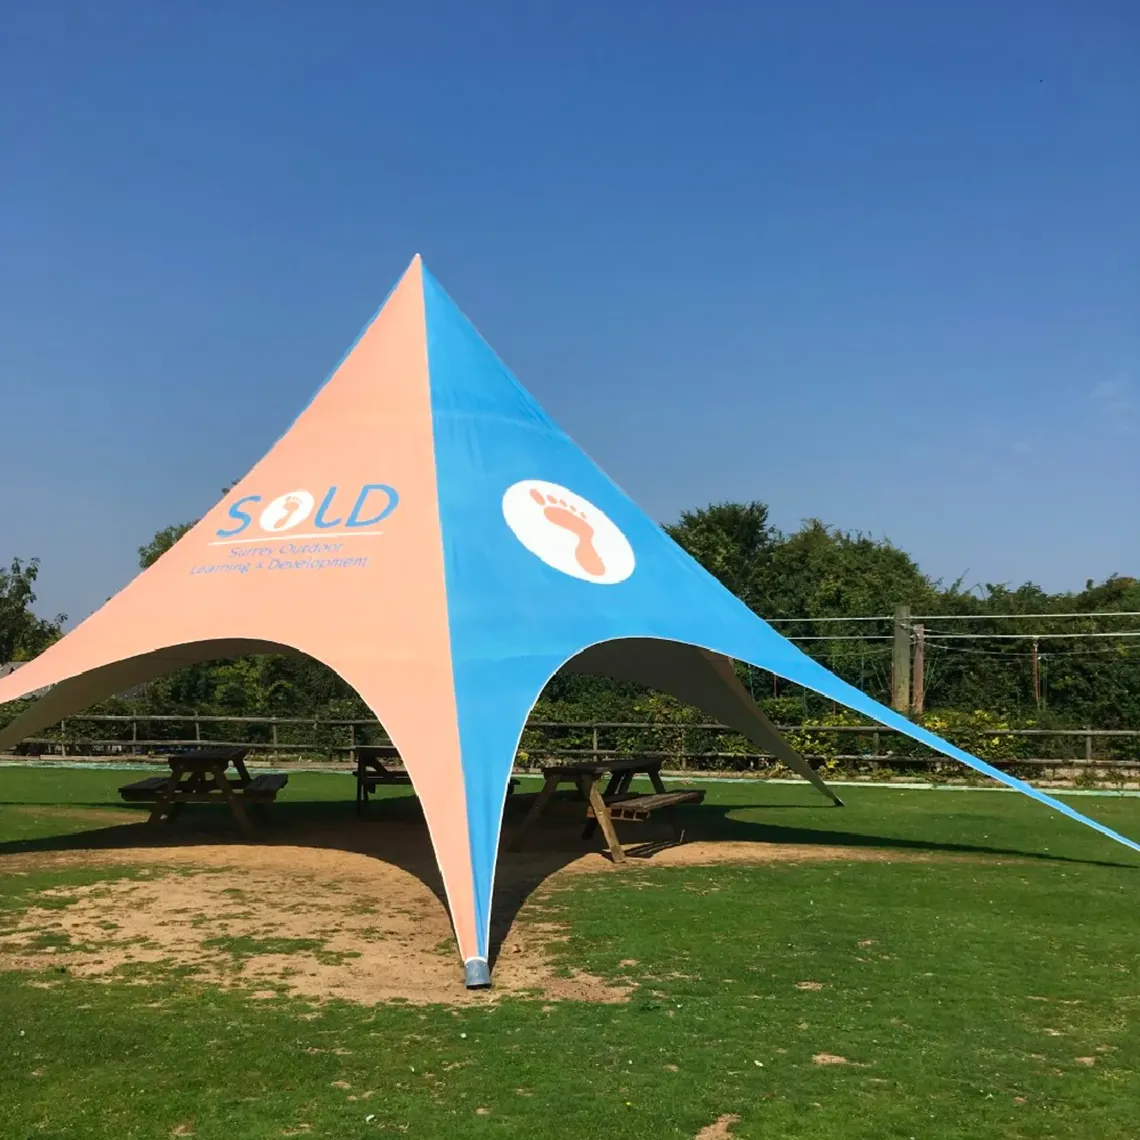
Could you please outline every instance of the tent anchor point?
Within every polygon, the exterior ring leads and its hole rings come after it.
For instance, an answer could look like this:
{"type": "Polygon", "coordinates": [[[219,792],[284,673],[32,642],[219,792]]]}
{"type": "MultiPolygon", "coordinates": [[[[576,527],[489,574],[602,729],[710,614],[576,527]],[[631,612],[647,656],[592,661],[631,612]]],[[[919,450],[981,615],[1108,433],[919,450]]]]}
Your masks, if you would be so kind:
{"type": "Polygon", "coordinates": [[[465,984],[468,989],[475,989],[490,988],[491,982],[490,970],[487,960],[474,958],[465,961],[465,984]]]}

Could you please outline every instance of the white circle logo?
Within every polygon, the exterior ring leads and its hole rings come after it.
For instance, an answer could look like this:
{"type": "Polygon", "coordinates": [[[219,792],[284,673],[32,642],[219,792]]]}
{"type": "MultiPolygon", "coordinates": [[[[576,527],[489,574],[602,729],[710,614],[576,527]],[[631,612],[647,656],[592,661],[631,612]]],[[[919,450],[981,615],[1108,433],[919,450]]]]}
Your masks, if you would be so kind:
{"type": "Polygon", "coordinates": [[[512,485],[503,496],[502,507],[505,520],[519,541],[531,552],[548,565],[568,575],[597,584],[616,584],[630,577],[635,565],[635,555],[626,537],[600,509],[563,486],[538,480],[525,480],[512,485]]]}
{"type": "Polygon", "coordinates": [[[292,529],[307,519],[313,511],[315,501],[313,495],[304,490],[296,490],[278,497],[268,504],[259,517],[259,522],[262,529],[269,532],[282,532],[292,529]]]}

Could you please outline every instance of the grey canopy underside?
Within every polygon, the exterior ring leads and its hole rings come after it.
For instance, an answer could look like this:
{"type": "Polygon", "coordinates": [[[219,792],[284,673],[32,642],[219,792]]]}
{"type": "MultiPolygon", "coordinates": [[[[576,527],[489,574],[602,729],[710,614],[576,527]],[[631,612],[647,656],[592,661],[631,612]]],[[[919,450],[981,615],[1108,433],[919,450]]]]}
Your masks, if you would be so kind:
{"type": "MultiPolygon", "coordinates": [[[[730,659],[697,646],[650,638],[624,638],[592,645],[565,664],[561,674],[596,674],[639,684],[672,695],[739,733],[812,784],[837,804],[842,802],[795,749],[783,737],[737,679],[730,659]]],[[[293,648],[279,643],[242,639],[224,639],[181,644],[103,666],[56,684],[0,731],[0,750],[9,748],[25,738],[101,700],[189,665],[256,654],[298,654],[293,648]]]]}
{"type": "Polygon", "coordinates": [[[254,654],[296,654],[295,650],[276,643],[244,639],[225,639],[188,643],[165,647],[150,653],[113,662],[59,682],[0,731],[0,750],[11,747],[27,737],[95,703],[147,682],[174,672],[181,668],[214,660],[231,659],[254,654]]]}
{"type": "Polygon", "coordinates": [[[600,643],[585,650],[565,665],[562,673],[598,674],[643,685],[672,695],[704,712],[727,727],[738,732],[808,781],[837,804],[841,803],[840,799],[778,731],[736,676],[731,659],[703,648],[683,643],[646,638],[631,638],[600,643]]]}

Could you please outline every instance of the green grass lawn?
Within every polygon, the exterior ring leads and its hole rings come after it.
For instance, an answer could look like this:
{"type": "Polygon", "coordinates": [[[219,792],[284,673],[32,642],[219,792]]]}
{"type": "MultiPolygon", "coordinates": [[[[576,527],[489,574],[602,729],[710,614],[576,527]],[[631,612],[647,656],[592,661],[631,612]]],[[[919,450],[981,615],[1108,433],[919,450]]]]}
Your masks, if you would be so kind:
{"type": "MultiPolygon", "coordinates": [[[[722,1116],[739,1117],[725,1134],[743,1138],[1128,1138],[1140,1136],[1140,859],[1020,796],[992,793],[845,789],[846,809],[833,809],[806,787],[711,783],[706,803],[684,817],[691,838],[880,847],[886,861],[773,863],[747,866],[661,867],[643,861],[615,874],[563,876],[540,907],[523,907],[517,921],[531,924],[556,912],[569,937],[550,948],[562,965],[638,984],[626,1005],[505,999],[485,1008],[327,1005],[206,988],[176,967],[102,984],[47,970],[0,972],[0,1137],[109,1140],[187,1135],[222,1140],[298,1135],[348,1140],[357,1137],[691,1138],[722,1116]],[[892,853],[930,852],[929,861],[889,861],[892,853]]],[[[3,854],[81,847],[96,840],[103,809],[137,819],[114,795],[123,773],[0,769],[0,933],[47,888],[139,873],[133,869],[71,868],[4,873],[3,854]]],[[[352,782],[343,776],[294,775],[276,812],[275,833],[299,819],[351,820],[352,782]]],[[[1140,835],[1140,800],[1085,798],[1074,803],[1125,834],[1140,835]]],[[[406,797],[375,810],[410,811],[406,797]]],[[[204,808],[210,827],[225,828],[225,819],[204,808]]]]}

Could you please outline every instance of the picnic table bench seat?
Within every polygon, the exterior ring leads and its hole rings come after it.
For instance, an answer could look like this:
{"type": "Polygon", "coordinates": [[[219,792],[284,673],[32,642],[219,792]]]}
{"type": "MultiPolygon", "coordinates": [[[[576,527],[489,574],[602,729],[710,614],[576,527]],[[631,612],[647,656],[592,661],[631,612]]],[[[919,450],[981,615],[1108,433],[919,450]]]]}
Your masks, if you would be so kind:
{"type": "Polygon", "coordinates": [[[124,785],[119,788],[119,794],[124,800],[129,802],[152,801],[157,799],[160,792],[169,782],[169,776],[154,776],[124,785]]]}
{"type": "Polygon", "coordinates": [[[280,790],[285,787],[288,781],[288,775],[281,773],[263,773],[253,777],[247,785],[236,789],[248,800],[258,802],[272,802],[280,790]]]}
{"type": "MultiPolygon", "coordinates": [[[[576,785],[579,795],[587,803],[586,822],[581,838],[589,839],[600,825],[615,863],[625,863],[626,857],[614,826],[615,821],[645,821],[657,810],[688,803],[701,803],[706,794],[697,788],[669,792],[661,778],[662,758],[646,756],[619,756],[543,766],[544,784],[542,791],[534,798],[529,811],[508,844],[508,850],[519,851],[528,831],[553,802],[560,784],[569,783],[576,785]],[[630,790],[633,778],[641,773],[647,776],[653,788],[652,794],[644,795],[630,790]]],[[[677,842],[683,842],[684,830],[678,832],[677,842]]]]}
{"type": "Polygon", "coordinates": [[[385,785],[411,785],[410,775],[404,770],[385,768],[382,773],[374,769],[366,770],[358,776],[358,780],[370,791],[374,791],[379,787],[385,785]]]}
{"type": "MultiPolygon", "coordinates": [[[[388,767],[383,760],[399,760],[399,755],[395,749],[384,746],[366,746],[356,749],[356,770],[358,783],[371,792],[385,785],[408,785],[412,783],[409,773],[404,769],[388,767]]],[[[512,793],[520,782],[517,778],[512,778],[508,784],[512,793]]]]}
{"type": "MultiPolygon", "coordinates": [[[[235,780],[228,781],[235,793],[243,796],[249,801],[272,802],[280,790],[286,786],[289,777],[285,774],[267,773],[254,776],[247,785],[235,780]]],[[[155,802],[167,787],[171,778],[167,776],[154,776],[121,786],[118,793],[127,802],[155,802]]],[[[204,801],[214,801],[219,798],[216,792],[198,793],[204,801]]]]}
{"type": "MultiPolygon", "coordinates": [[[[386,768],[383,775],[374,771],[367,771],[362,775],[358,775],[358,781],[370,791],[374,791],[380,787],[388,785],[409,785],[413,782],[406,770],[386,768]]],[[[512,777],[509,782],[509,793],[513,793],[521,781],[517,778],[512,777]]]]}
{"type": "MultiPolygon", "coordinates": [[[[611,818],[615,820],[640,821],[647,819],[657,810],[687,803],[702,803],[705,797],[705,791],[694,789],[644,795],[624,793],[604,798],[611,818]]],[[[588,818],[596,818],[595,809],[591,803],[587,811],[588,818]]]]}
{"type": "MultiPolygon", "coordinates": [[[[380,745],[360,745],[353,749],[356,785],[356,814],[362,814],[369,801],[369,797],[385,786],[408,786],[413,783],[407,769],[390,767],[388,762],[400,760],[399,753],[393,744],[380,745]]],[[[509,782],[508,795],[512,795],[520,781],[513,777],[509,782]]]]}
{"type": "MultiPolygon", "coordinates": [[[[359,814],[361,807],[367,804],[369,795],[384,787],[396,785],[409,786],[413,783],[407,771],[387,769],[387,775],[381,775],[370,772],[357,776],[357,809],[359,814]]],[[[521,781],[516,778],[511,778],[508,785],[508,796],[513,796],[521,781]]]]}

